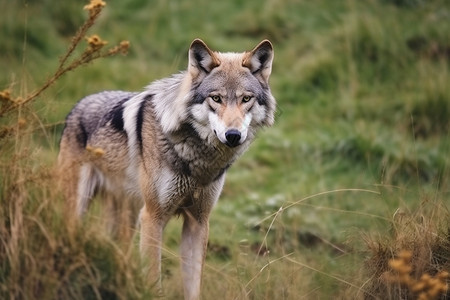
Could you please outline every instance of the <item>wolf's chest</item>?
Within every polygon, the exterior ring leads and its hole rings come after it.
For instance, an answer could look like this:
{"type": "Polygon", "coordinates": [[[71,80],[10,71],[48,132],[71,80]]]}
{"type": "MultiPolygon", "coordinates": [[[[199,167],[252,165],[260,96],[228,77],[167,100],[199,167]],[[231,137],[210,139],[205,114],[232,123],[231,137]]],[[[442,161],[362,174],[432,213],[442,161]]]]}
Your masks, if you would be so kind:
{"type": "Polygon", "coordinates": [[[177,210],[180,206],[187,205],[193,201],[193,199],[198,198],[199,189],[193,179],[188,176],[174,172],[168,168],[164,168],[160,173],[155,183],[156,190],[159,204],[169,210],[177,210]]]}
{"type": "Polygon", "coordinates": [[[191,186],[194,182],[200,186],[206,186],[220,178],[231,165],[239,154],[239,151],[226,151],[220,148],[205,144],[196,144],[180,143],[173,147],[174,151],[167,155],[169,164],[175,173],[182,174],[181,178],[175,180],[180,188],[184,191],[183,187],[187,184],[191,186]]]}

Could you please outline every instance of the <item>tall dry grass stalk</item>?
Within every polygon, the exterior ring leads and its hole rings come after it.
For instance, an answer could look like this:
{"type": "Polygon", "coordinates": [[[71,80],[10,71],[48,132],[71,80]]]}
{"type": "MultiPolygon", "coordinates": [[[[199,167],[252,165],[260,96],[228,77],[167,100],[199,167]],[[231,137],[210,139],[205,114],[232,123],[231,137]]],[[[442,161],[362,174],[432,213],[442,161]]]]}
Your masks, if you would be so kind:
{"type": "Polygon", "coordinates": [[[77,32],[73,37],[66,53],[61,58],[58,66],[54,74],[50,77],[39,88],[25,96],[12,96],[10,91],[7,89],[0,92],[0,100],[1,104],[0,111],[0,118],[9,112],[13,112],[36,99],[62,76],[68,72],[101,58],[103,58],[120,54],[127,55],[129,47],[129,41],[121,41],[118,45],[105,49],[108,42],[103,40],[97,35],[86,36],[87,32],[92,28],[106,4],[103,0],[90,0],[91,2],[83,8],[89,12],[89,16],[83,25],[81,25],[77,32]],[[79,57],[72,60],[70,59],[76,49],[85,38],[88,45],[79,57]]]}
{"type": "Polygon", "coordinates": [[[76,228],[71,227],[64,218],[64,205],[55,183],[56,179],[53,170],[36,159],[38,150],[33,145],[33,133],[42,125],[29,105],[37,100],[45,101],[42,96],[45,91],[65,74],[98,59],[120,54],[126,54],[129,47],[128,40],[111,47],[97,35],[87,35],[104,8],[105,2],[98,0],[92,0],[85,8],[90,15],[73,37],[67,51],[61,58],[55,72],[38,88],[31,92],[21,91],[22,95],[13,95],[10,89],[0,91],[0,272],[0,299],[125,299],[146,297],[143,283],[139,280],[139,266],[135,259],[130,259],[134,254],[133,247],[121,248],[99,229],[91,225],[83,224],[76,228]],[[75,50],[82,45],[84,39],[88,44],[78,57],[73,57],[75,50]]]}

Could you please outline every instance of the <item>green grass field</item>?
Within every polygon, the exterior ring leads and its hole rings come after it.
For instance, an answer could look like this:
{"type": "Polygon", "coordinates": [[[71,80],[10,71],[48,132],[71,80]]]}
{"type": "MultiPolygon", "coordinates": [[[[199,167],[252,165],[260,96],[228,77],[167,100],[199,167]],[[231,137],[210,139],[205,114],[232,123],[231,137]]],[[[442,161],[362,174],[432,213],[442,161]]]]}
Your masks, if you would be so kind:
{"type": "MultiPolygon", "coordinates": [[[[187,49],[194,38],[202,38],[213,49],[224,51],[241,51],[250,49],[264,38],[270,38],[276,51],[270,86],[278,102],[275,126],[261,132],[249,151],[230,169],[222,196],[211,217],[209,249],[204,273],[202,299],[416,299],[420,294],[382,277],[389,271],[388,262],[403,249],[412,251],[413,277],[450,270],[450,3],[445,0],[422,1],[418,0],[316,1],[289,0],[267,1],[167,1],[157,0],[109,1],[88,34],[98,34],[112,46],[123,40],[131,42],[128,55],[103,58],[65,74],[35,100],[6,112],[12,102],[25,98],[44,84],[55,71],[73,36],[88,17],[82,3],[44,0],[27,2],[2,0],[0,6],[3,12],[0,21],[0,91],[8,89],[13,100],[0,97],[0,299],[151,299],[151,290],[141,277],[137,252],[138,236],[129,244],[112,239],[102,227],[101,208],[96,206],[81,228],[71,228],[64,222],[63,201],[56,188],[53,175],[64,118],[77,101],[88,94],[104,90],[140,90],[150,82],[187,68],[187,49]]],[[[163,285],[167,299],[182,298],[178,251],[181,222],[175,218],[166,228],[163,268],[163,285]]],[[[77,58],[86,46],[84,39],[69,59],[77,58]]],[[[449,290],[434,297],[424,299],[450,299],[449,290]]]]}

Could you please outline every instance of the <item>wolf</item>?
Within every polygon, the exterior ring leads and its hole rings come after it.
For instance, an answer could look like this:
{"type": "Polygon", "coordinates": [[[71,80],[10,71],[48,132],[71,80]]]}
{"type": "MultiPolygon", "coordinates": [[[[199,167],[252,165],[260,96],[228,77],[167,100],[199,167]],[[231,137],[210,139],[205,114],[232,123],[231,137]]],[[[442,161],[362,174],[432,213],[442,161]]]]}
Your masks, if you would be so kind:
{"type": "Polygon", "coordinates": [[[226,171],[249,146],[259,129],[273,124],[276,101],[269,86],[269,82],[274,54],[271,41],[263,40],[253,50],[240,53],[224,53],[213,51],[200,39],[194,39],[189,48],[187,70],[150,84],[141,92],[105,91],[85,97],[74,107],[67,117],[61,139],[58,159],[62,186],[69,206],[68,212],[80,217],[87,211],[90,201],[96,194],[113,199],[118,203],[129,201],[136,203],[138,208],[135,214],[140,228],[140,254],[146,262],[148,282],[160,286],[162,236],[164,227],[173,215],[182,215],[183,221],[180,249],[181,266],[185,299],[198,299],[200,295],[201,278],[208,238],[210,212],[217,201],[224,185],[226,171]]]}

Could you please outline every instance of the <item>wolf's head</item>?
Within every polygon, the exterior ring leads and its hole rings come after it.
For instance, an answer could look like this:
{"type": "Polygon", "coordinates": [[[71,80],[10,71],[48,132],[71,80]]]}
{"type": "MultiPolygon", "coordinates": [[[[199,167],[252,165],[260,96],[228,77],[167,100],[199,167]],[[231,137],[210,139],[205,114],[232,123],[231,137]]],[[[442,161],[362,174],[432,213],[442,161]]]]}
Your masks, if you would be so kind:
{"type": "Polygon", "coordinates": [[[203,41],[197,39],[192,42],[189,51],[189,64],[187,72],[191,80],[190,86],[192,98],[188,106],[194,122],[192,124],[201,135],[211,137],[213,133],[220,142],[231,147],[236,147],[253,138],[255,130],[259,127],[272,125],[274,121],[274,114],[276,102],[270,91],[269,84],[273,58],[273,48],[271,43],[267,40],[262,41],[251,51],[240,53],[223,53],[211,51],[203,41]]]}

